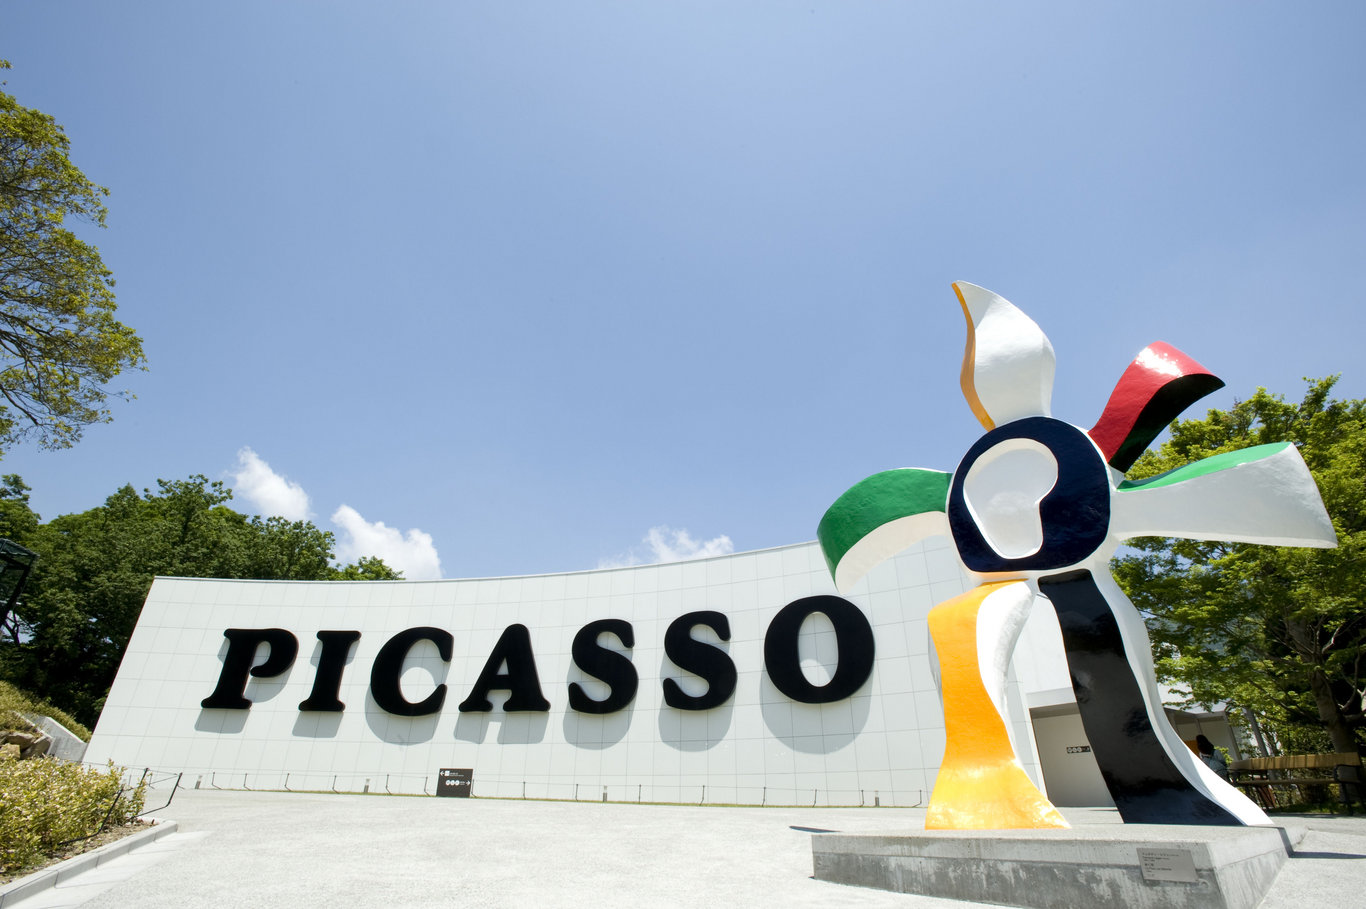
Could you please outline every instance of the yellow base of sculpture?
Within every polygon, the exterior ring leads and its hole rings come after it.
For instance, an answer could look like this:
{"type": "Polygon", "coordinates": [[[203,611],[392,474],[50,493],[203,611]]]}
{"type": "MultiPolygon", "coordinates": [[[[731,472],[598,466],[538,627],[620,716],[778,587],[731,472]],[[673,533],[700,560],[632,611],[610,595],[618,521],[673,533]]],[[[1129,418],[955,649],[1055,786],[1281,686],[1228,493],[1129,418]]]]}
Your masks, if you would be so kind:
{"type": "Polygon", "coordinates": [[[984,686],[979,657],[977,616],[985,599],[995,590],[1019,581],[987,583],[935,607],[928,616],[929,629],[939,658],[946,732],[946,750],[927,812],[926,829],[987,829],[1068,828],[1068,823],[1028,777],[1013,751],[1004,721],[984,686]]]}

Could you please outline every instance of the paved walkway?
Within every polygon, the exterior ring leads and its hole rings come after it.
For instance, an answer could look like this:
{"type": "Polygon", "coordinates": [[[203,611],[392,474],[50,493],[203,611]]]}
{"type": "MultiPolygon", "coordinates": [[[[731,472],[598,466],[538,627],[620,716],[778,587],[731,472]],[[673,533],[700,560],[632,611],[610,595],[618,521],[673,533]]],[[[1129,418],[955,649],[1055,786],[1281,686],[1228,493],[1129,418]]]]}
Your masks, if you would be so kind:
{"type": "MultiPolygon", "coordinates": [[[[811,830],[875,833],[922,829],[922,809],[729,808],[197,790],[186,790],[159,814],[177,820],[180,831],[18,905],[23,909],[81,905],[96,909],[209,909],[213,907],[451,906],[494,907],[804,906],[938,909],[969,904],[841,886],[811,879],[811,830]]],[[[1288,861],[1261,909],[1366,908],[1366,818],[1298,817],[1286,821],[1310,828],[1298,856],[1288,861]]],[[[1114,812],[1065,809],[1073,824],[1118,823],[1114,812]]]]}

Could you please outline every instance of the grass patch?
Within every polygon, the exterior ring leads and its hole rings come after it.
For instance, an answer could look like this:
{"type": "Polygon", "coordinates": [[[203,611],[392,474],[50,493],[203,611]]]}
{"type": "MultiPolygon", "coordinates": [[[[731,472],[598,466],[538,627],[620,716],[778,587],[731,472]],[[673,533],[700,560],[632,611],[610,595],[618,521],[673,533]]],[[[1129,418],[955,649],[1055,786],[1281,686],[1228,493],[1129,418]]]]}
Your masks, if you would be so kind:
{"type": "Polygon", "coordinates": [[[0,731],[8,731],[12,730],[29,731],[33,726],[22,717],[23,713],[52,717],[81,739],[88,742],[92,732],[64,711],[17,688],[8,682],[0,681],[0,731]]]}

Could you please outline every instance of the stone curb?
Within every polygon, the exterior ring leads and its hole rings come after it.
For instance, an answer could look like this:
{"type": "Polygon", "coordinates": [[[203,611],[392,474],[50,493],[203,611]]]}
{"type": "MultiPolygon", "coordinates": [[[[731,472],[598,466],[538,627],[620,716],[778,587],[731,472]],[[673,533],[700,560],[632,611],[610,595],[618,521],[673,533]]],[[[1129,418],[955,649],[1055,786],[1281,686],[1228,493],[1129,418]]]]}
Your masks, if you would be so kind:
{"type": "Polygon", "coordinates": [[[17,906],[21,901],[41,891],[70,881],[73,877],[142,846],[149,844],[177,831],[179,825],[173,820],[153,819],[151,828],[66,860],[36,872],[0,888],[0,908],[17,906]]]}

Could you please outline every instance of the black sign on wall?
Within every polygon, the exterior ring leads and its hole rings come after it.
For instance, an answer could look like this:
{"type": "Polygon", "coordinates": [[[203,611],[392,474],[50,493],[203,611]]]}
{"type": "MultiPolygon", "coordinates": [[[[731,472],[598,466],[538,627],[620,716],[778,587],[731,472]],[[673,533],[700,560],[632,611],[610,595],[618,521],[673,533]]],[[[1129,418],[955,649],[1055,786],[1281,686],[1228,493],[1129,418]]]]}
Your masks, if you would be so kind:
{"type": "Polygon", "coordinates": [[[449,797],[471,797],[473,768],[444,768],[439,770],[436,792],[436,796],[449,797]]]}

